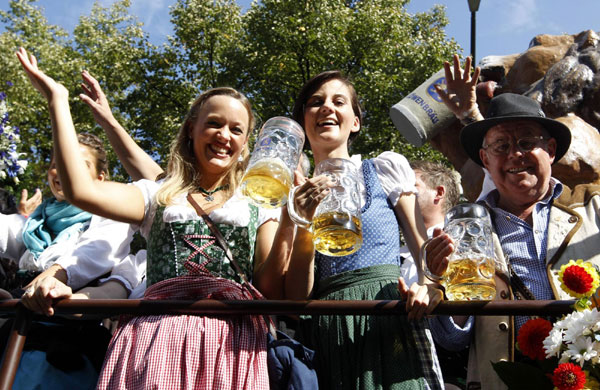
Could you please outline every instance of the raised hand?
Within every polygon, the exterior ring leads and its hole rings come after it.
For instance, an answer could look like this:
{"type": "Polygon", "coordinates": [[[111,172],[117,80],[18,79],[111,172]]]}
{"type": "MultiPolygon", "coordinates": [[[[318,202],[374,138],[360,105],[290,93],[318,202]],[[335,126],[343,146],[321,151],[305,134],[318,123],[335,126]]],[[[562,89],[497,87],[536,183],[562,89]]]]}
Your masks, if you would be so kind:
{"type": "Polygon", "coordinates": [[[45,73],[38,69],[37,60],[35,56],[31,54],[28,55],[27,51],[21,47],[16,53],[17,56],[29,78],[32,84],[46,99],[49,103],[55,99],[68,99],[68,91],[64,86],[48,76],[45,73]]]}
{"type": "Polygon", "coordinates": [[[34,195],[30,198],[28,198],[28,193],[27,189],[23,189],[21,193],[21,197],[18,206],[18,211],[20,215],[28,216],[41,204],[42,200],[42,194],[40,189],[36,189],[34,195]]]}
{"type": "Polygon", "coordinates": [[[82,90],[85,92],[79,95],[80,99],[90,107],[95,120],[102,128],[106,129],[107,127],[114,126],[116,121],[113,115],[107,99],[97,80],[85,70],[81,74],[83,81],[81,85],[82,90]]]}
{"type": "Polygon", "coordinates": [[[466,58],[464,71],[461,69],[458,54],[453,55],[453,73],[450,68],[450,64],[446,61],[444,64],[446,83],[446,90],[442,89],[439,85],[434,85],[438,94],[447,107],[453,112],[458,119],[462,120],[467,117],[471,117],[481,119],[476,100],[476,87],[480,73],[480,68],[476,67],[472,76],[471,73],[472,60],[470,56],[466,58]]]}

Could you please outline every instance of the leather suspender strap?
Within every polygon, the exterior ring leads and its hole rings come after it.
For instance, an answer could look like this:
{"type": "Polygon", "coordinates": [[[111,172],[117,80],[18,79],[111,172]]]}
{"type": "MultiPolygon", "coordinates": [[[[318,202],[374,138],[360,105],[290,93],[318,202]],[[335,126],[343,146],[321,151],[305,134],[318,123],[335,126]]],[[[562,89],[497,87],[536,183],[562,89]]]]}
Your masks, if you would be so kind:
{"type": "Polygon", "coordinates": [[[525,284],[521,278],[517,275],[509,261],[507,263],[510,275],[510,281],[512,288],[516,291],[525,299],[530,300],[534,300],[536,299],[534,295],[531,291],[525,284]]]}
{"type": "Polygon", "coordinates": [[[193,198],[191,194],[188,194],[187,199],[194,208],[198,215],[202,216],[211,231],[215,237],[220,247],[224,250],[227,257],[230,261],[241,280],[246,284],[250,284],[246,276],[237,262],[234,258],[225,240],[220,231],[216,226],[212,220],[197,202],[193,198]]]}
{"type": "MultiPolygon", "coordinates": [[[[255,296],[254,289],[250,288],[251,284],[237,262],[234,258],[230,250],[228,245],[217,226],[214,223],[208,215],[197,202],[193,199],[192,195],[188,193],[187,198],[188,202],[194,207],[198,215],[202,216],[218,243],[225,252],[226,255],[238,275],[242,281],[242,284],[246,286],[251,295],[255,299],[260,299],[259,297],[255,296]]],[[[262,316],[272,336],[277,339],[276,331],[271,319],[268,315],[264,314],[262,316]]]]}

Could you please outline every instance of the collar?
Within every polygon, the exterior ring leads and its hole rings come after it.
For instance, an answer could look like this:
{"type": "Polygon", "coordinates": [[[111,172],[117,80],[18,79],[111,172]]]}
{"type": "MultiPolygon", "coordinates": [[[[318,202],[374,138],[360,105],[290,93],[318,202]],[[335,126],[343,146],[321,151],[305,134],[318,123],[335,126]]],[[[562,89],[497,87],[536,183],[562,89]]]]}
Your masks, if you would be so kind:
{"type": "MultiPolygon", "coordinates": [[[[563,190],[563,185],[558,179],[551,177],[549,183],[550,190],[544,198],[537,202],[537,204],[546,205],[552,201],[556,199],[562,194],[563,190]]],[[[499,194],[498,190],[494,188],[482,201],[490,208],[498,208],[497,203],[498,205],[499,194]]]]}

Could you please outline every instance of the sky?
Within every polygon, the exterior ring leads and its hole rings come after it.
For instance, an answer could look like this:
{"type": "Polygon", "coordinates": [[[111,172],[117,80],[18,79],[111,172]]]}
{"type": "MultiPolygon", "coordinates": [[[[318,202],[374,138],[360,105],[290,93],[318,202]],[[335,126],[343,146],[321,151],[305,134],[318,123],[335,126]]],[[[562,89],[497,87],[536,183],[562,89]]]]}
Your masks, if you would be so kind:
{"type": "MultiPolygon", "coordinates": [[[[532,38],[539,34],[576,34],[589,28],[600,33],[600,0],[480,0],[479,10],[476,14],[476,63],[485,56],[519,53],[526,50],[532,38]]],[[[446,29],[447,37],[454,37],[467,55],[471,52],[470,38],[471,34],[471,15],[468,5],[468,0],[412,0],[406,9],[411,13],[428,11],[435,4],[445,5],[449,23],[446,29]]],[[[176,0],[132,0],[131,13],[137,16],[139,21],[143,22],[145,31],[150,34],[150,40],[156,44],[163,43],[167,35],[172,34],[167,8],[176,0]]],[[[36,3],[45,9],[44,14],[51,24],[56,24],[71,32],[77,23],[79,15],[88,15],[95,0],[40,0],[36,3]]],[[[252,0],[237,0],[244,11],[250,6],[252,0]]],[[[0,9],[8,10],[9,0],[0,0],[0,9]]],[[[115,0],[97,0],[105,7],[115,0]]],[[[4,29],[0,24],[0,32],[4,29]]]]}

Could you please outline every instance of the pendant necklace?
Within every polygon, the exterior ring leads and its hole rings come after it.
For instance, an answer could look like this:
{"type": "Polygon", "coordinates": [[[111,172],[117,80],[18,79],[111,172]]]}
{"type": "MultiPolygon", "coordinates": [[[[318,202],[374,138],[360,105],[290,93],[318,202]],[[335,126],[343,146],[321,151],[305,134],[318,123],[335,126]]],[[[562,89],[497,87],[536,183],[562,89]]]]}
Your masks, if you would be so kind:
{"type": "Polygon", "coordinates": [[[211,191],[206,190],[202,187],[198,187],[198,190],[203,194],[206,201],[211,202],[215,199],[214,198],[213,194],[214,194],[219,191],[227,189],[229,187],[228,185],[224,185],[224,186],[217,187],[217,188],[211,191]]]}

